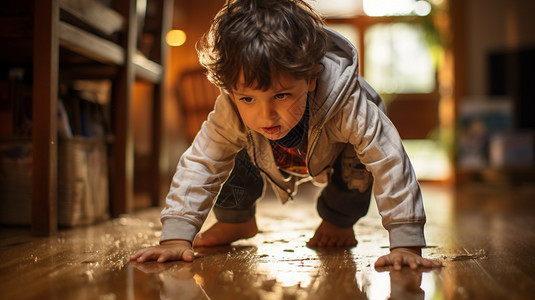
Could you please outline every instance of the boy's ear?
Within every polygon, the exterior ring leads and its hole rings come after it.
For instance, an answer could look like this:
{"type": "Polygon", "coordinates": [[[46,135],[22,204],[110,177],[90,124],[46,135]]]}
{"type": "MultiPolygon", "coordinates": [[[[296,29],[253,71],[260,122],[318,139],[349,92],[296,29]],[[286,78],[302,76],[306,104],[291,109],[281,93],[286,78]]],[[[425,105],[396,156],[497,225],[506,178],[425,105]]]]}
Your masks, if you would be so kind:
{"type": "Polygon", "coordinates": [[[308,82],[308,92],[312,92],[316,89],[317,81],[317,76],[314,76],[310,78],[308,82]]]}
{"type": "Polygon", "coordinates": [[[310,77],[308,81],[308,91],[311,92],[315,90],[316,88],[317,83],[317,79],[321,69],[321,65],[318,64],[315,69],[313,74],[314,75],[310,77]]]}

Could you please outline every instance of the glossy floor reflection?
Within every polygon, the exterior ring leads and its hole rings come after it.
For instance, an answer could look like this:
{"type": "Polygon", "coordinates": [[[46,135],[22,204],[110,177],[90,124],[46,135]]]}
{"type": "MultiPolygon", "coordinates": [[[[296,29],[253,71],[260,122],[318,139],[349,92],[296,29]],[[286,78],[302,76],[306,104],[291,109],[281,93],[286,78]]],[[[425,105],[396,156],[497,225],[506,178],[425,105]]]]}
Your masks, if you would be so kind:
{"type": "Polygon", "coordinates": [[[412,271],[405,267],[400,273],[387,268],[375,269],[372,265],[380,255],[388,252],[388,239],[373,202],[369,214],[354,227],[360,244],[353,248],[312,250],[304,245],[320,221],[313,202],[317,190],[310,187],[303,188],[297,200],[283,206],[270,194],[258,204],[258,222],[261,232],[254,238],[237,242],[230,246],[197,249],[194,263],[174,262],[162,264],[151,262],[142,264],[128,262],[128,256],[137,249],[157,243],[161,229],[158,219],[159,209],[153,209],[93,226],[62,231],[58,236],[49,238],[34,238],[12,229],[2,228],[0,243],[0,299],[258,299],[526,299],[530,299],[535,292],[535,189],[530,186],[511,187],[486,185],[471,186],[456,190],[443,186],[423,185],[428,222],[426,229],[428,247],[424,249],[424,256],[442,260],[445,266],[441,269],[412,271]]]}

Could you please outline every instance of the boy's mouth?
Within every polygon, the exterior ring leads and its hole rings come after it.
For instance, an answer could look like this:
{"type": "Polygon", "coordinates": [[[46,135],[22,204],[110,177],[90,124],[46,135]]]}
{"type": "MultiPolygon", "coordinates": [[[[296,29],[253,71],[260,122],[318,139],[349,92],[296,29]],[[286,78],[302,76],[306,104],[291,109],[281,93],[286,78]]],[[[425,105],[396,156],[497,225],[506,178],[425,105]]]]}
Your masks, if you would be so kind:
{"type": "Polygon", "coordinates": [[[267,134],[274,135],[272,134],[276,134],[281,131],[281,126],[279,125],[275,126],[269,127],[262,127],[262,130],[267,134]]]}

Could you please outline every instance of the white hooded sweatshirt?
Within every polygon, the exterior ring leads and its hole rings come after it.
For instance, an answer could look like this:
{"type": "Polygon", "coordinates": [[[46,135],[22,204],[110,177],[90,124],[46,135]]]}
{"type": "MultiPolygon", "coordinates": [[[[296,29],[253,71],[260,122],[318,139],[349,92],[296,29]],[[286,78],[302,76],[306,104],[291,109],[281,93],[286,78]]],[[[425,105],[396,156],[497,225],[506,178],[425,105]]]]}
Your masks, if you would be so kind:
{"type": "MultiPolygon", "coordinates": [[[[384,106],[378,94],[359,76],[358,55],[352,44],[337,33],[327,28],[329,48],[321,63],[323,68],[317,80],[317,90],[308,98],[310,110],[308,138],[308,148],[306,160],[309,174],[316,183],[327,183],[335,159],[348,144],[352,145],[359,159],[374,176],[373,190],[383,225],[389,232],[390,248],[418,246],[426,246],[423,229],[426,220],[420,188],[398,133],[394,126],[384,113],[384,106]]],[[[183,239],[192,241],[200,229],[215,201],[220,188],[232,171],[235,155],[245,147],[253,162],[272,186],[278,198],[284,203],[296,193],[299,179],[280,172],[275,163],[269,140],[258,133],[247,128],[241,119],[237,109],[227,94],[222,91],[215,104],[214,110],[210,114],[190,147],[182,156],[177,166],[161,217],[163,226],[161,240],[183,239]]]]}

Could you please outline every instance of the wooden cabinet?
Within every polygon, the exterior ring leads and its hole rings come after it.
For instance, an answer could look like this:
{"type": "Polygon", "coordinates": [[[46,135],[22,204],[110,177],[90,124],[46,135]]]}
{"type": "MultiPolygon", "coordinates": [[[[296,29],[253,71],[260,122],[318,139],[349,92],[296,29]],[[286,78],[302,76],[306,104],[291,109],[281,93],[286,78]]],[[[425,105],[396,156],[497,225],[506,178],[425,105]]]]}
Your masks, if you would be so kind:
{"type": "MultiPolygon", "coordinates": [[[[110,208],[112,216],[131,212],[133,199],[133,143],[131,109],[133,85],[136,80],[147,81],[154,85],[152,125],[153,149],[151,158],[153,186],[158,187],[162,173],[160,169],[162,103],[166,57],[166,48],[164,44],[164,35],[170,28],[172,0],[146,0],[147,7],[151,8],[150,30],[153,37],[152,49],[148,58],[136,49],[141,30],[136,3],[146,1],[126,0],[105,1],[93,0],[22,0],[18,1],[3,1],[0,8],[0,40],[3,46],[0,52],[0,63],[4,68],[17,64],[27,66],[32,72],[32,179],[31,222],[32,232],[37,235],[51,235],[57,232],[58,164],[58,136],[57,114],[58,110],[58,85],[62,78],[106,78],[112,81],[111,107],[112,137],[110,156],[110,208]]],[[[155,188],[151,196],[153,205],[160,200],[159,189],[155,188]]]]}

